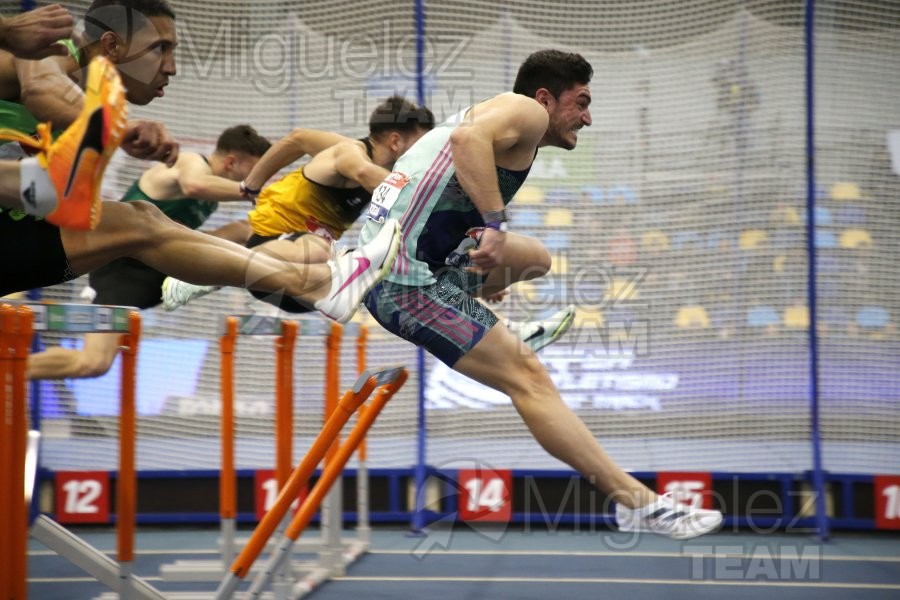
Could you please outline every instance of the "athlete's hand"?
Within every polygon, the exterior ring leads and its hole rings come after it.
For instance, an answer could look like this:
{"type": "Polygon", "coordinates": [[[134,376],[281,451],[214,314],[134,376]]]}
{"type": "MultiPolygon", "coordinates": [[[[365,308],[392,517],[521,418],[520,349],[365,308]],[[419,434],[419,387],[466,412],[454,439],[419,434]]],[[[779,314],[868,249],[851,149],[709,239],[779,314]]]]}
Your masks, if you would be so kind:
{"type": "Polygon", "coordinates": [[[0,17],[0,47],[23,59],[41,59],[49,56],[65,55],[69,52],[63,45],[54,43],[59,40],[71,38],[74,20],[70,13],[57,3],[10,17],[0,17]]]}
{"type": "Polygon", "coordinates": [[[136,158],[147,160],[154,160],[163,162],[170,167],[174,165],[177,160],[179,151],[179,144],[168,132],[164,124],[156,121],[134,120],[129,122],[120,147],[130,155],[136,158]]]}
{"type": "Polygon", "coordinates": [[[503,256],[506,237],[506,233],[490,228],[485,228],[482,233],[479,243],[478,248],[470,251],[469,254],[470,264],[469,271],[487,271],[496,267],[503,263],[503,256]]]}

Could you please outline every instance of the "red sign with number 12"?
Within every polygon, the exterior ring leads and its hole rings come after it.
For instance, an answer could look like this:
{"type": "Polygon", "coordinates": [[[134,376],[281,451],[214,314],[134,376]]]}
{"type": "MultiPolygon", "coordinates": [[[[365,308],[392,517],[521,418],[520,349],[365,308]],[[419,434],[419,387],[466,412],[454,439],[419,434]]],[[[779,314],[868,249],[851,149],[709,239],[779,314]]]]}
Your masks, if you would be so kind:
{"type": "Polygon", "coordinates": [[[55,473],[55,516],[57,521],[61,523],[108,523],[110,511],[109,490],[109,473],[105,471],[83,471],[79,472],[65,471],[55,473]]]}

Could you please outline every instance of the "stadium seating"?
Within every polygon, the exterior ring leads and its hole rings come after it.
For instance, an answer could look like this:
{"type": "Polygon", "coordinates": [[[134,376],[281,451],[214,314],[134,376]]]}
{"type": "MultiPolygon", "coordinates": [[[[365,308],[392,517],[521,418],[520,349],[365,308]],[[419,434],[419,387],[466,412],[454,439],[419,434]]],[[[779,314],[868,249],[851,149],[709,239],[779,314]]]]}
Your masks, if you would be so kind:
{"type": "Polygon", "coordinates": [[[704,329],[710,327],[710,320],[707,311],[703,306],[697,305],[682,306],[678,311],[675,317],[675,325],[680,329],[704,329]]]}
{"type": "Polygon", "coordinates": [[[794,305],[786,308],[784,312],[784,317],[783,324],[788,329],[808,329],[810,320],[808,307],[804,305],[794,305]]]}
{"type": "Polygon", "coordinates": [[[830,189],[830,196],[832,200],[841,201],[848,201],[859,200],[861,197],[860,188],[856,183],[848,182],[837,182],[832,185],[830,189]]]}
{"type": "Polygon", "coordinates": [[[758,305],[749,309],[747,315],[747,325],[754,328],[769,327],[778,325],[781,321],[777,312],[772,306],[766,305],[758,305]]]}
{"type": "Polygon", "coordinates": [[[873,242],[870,234],[865,229],[847,229],[840,234],[839,241],[840,248],[855,249],[863,246],[867,247],[871,247],[873,242]]]}
{"type": "Polygon", "coordinates": [[[758,229],[748,229],[741,232],[739,239],[739,248],[743,250],[749,250],[758,248],[760,244],[768,240],[768,235],[764,230],[758,229]]]}

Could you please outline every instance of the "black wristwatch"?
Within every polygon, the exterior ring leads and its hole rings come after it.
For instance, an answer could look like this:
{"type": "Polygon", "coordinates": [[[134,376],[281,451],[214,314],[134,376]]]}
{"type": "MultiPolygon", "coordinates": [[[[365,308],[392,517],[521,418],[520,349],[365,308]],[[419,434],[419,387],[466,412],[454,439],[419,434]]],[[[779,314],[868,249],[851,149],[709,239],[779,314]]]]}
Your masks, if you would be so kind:
{"type": "Polygon", "coordinates": [[[239,185],[241,194],[248,200],[249,200],[255,204],[255,199],[259,194],[261,190],[249,188],[242,180],[239,185]]]}
{"type": "Polygon", "coordinates": [[[484,213],[481,215],[485,225],[485,228],[488,228],[503,232],[508,231],[508,217],[505,209],[497,211],[491,211],[484,213]]]}

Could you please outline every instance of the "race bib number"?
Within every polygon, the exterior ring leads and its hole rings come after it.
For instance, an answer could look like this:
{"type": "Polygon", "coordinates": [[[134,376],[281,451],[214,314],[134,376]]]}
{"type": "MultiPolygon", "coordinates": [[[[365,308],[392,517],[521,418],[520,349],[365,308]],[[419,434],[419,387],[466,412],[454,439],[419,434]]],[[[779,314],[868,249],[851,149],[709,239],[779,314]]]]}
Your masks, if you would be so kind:
{"type": "Polygon", "coordinates": [[[368,209],[367,216],[374,221],[380,223],[384,222],[392,207],[399,197],[402,190],[410,181],[409,177],[402,173],[394,171],[373,191],[371,202],[368,209]]]}

